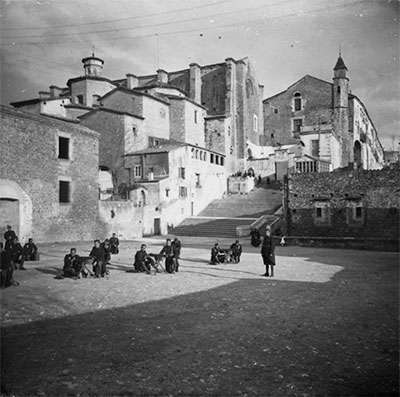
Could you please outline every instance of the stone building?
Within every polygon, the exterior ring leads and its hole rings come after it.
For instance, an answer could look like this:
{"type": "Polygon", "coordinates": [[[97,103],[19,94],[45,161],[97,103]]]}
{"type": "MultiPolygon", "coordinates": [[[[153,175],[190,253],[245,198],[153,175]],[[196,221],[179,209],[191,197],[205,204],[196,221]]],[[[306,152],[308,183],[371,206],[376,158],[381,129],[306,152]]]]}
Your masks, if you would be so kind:
{"type": "Polygon", "coordinates": [[[285,233],[289,236],[320,237],[346,237],[377,238],[395,240],[399,238],[399,203],[400,169],[386,169],[379,170],[338,170],[328,173],[317,173],[293,174],[288,176],[284,185],[283,203],[285,226],[285,233]]]}
{"type": "Polygon", "coordinates": [[[7,223],[11,225],[24,243],[30,236],[36,240],[42,242],[88,240],[103,234],[98,207],[98,142],[100,134],[69,120],[62,120],[51,117],[21,112],[9,107],[1,106],[0,141],[0,237],[4,233],[7,223]]]}
{"type": "MultiPolygon", "coordinates": [[[[307,75],[293,84],[284,91],[264,100],[264,135],[261,140],[263,145],[277,146],[301,142],[304,147],[303,154],[330,164],[330,170],[349,166],[366,169],[380,169],[384,166],[383,149],[372,121],[363,103],[349,91],[349,80],[343,59],[340,55],[334,68],[333,83],[329,82],[307,75]]],[[[301,172],[302,166],[298,166],[296,170],[301,172]]]]}

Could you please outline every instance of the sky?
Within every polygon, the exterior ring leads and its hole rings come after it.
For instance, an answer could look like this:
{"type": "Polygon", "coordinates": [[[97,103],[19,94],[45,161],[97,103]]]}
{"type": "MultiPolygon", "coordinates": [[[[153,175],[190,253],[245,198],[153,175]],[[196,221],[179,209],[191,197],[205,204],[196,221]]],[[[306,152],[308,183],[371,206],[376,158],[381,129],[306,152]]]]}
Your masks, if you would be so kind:
{"type": "Polygon", "coordinates": [[[351,91],[364,103],[386,150],[400,150],[399,93],[399,1],[393,0],[124,0],[0,0],[0,66],[1,86],[0,99],[2,104],[38,97],[38,91],[47,91],[50,85],[65,86],[68,78],[84,75],[81,59],[93,53],[105,61],[103,76],[112,79],[124,78],[127,72],[139,75],[153,74],[160,68],[170,71],[185,69],[193,62],[203,65],[223,62],[228,56],[237,59],[249,57],[255,68],[259,83],[263,85],[265,98],[284,90],[306,74],[332,82],[333,69],[340,51],[348,70],[351,91]]]}

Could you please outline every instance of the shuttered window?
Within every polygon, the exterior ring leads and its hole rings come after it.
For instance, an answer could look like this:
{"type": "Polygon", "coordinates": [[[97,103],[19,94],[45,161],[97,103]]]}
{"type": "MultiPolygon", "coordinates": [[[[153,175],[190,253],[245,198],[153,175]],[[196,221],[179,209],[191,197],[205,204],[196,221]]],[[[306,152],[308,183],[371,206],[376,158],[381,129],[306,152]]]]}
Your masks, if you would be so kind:
{"type": "Polygon", "coordinates": [[[59,202],[62,203],[69,203],[70,201],[70,182],[66,181],[59,181],[59,202]]]}

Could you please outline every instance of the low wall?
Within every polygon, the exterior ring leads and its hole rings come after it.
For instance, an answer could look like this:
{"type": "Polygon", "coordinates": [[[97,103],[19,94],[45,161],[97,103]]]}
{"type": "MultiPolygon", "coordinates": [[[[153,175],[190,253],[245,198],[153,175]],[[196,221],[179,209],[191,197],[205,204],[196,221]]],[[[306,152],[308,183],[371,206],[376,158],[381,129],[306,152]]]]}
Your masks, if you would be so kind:
{"type": "Polygon", "coordinates": [[[237,194],[248,193],[252,190],[253,190],[255,185],[254,178],[255,177],[232,177],[232,176],[228,178],[228,192],[232,194],[237,194]]]}
{"type": "Polygon", "coordinates": [[[111,236],[112,233],[116,233],[119,238],[123,240],[127,240],[137,238],[141,238],[143,235],[144,225],[142,220],[144,219],[144,207],[138,207],[137,204],[131,201],[99,201],[99,216],[101,221],[105,223],[107,236],[111,236]]]}
{"type": "Polygon", "coordinates": [[[255,228],[259,230],[261,235],[265,235],[266,225],[270,225],[272,229],[272,234],[279,226],[280,228],[281,218],[276,218],[271,221],[271,215],[264,215],[249,225],[242,225],[236,227],[236,233],[237,237],[244,237],[249,236],[252,228],[255,228]]]}
{"type": "Polygon", "coordinates": [[[313,237],[291,236],[285,236],[285,246],[299,246],[322,247],[334,248],[367,250],[376,251],[380,251],[399,252],[399,241],[394,239],[365,238],[337,237],[313,237]]]}

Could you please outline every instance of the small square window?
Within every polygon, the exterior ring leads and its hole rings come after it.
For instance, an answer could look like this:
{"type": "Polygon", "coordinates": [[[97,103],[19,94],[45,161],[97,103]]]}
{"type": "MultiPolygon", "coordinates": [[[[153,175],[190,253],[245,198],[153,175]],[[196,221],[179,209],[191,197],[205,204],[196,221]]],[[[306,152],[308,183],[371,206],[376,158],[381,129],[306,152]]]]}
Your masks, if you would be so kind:
{"type": "Polygon", "coordinates": [[[66,181],[59,181],[59,202],[62,203],[69,203],[70,201],[70,182],[66,181]]]}
{"type": "Polygon", "coordinates": [[[279,113],[279,109],[278,108],[274,108],[274,114],[278,114],[279,113]]]}

